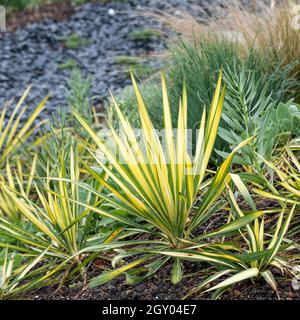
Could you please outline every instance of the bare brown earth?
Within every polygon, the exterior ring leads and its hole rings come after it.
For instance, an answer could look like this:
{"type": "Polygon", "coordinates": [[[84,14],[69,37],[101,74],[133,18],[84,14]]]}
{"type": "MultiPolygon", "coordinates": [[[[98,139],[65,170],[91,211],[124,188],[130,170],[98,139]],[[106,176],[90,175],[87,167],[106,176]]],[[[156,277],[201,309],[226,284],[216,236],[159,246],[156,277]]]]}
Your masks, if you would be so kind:
{"type": "Polygon", "coordinates": [[[22,11],[14,11],[9,13],[7,19],[7,23],[6,23],[8,31],[14,31],[27,25],[32,23],[41,21],[47,19],[52,19],[55,21],[61,21],[66,19],[74,13],[74,8],[70,2],[71,1],[66,1],[62,2],[42,5],[36,8],[30,9],[26,9],[22,11]]]}

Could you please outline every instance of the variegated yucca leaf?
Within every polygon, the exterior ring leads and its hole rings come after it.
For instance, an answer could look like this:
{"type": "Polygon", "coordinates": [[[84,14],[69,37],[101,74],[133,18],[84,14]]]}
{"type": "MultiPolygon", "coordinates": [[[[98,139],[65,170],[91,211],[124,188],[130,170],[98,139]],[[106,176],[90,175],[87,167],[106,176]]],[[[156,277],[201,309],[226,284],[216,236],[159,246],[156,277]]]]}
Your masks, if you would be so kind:
{"type": "Polygon", "coordinates": [[[48,97],[44,98],[42,101],[27,119],[27,120],[23,122],[23,118],[28,110],[28,106],[21,108],[30,90],[29,86],[13,110],[9,113],[9,108],[10,104],[5,105],[0,114],[0,169],[2,169],[5,165],[8,158],[11,158],[12,154],[16,152],[22,145],[34,132],[44,121],[40,121],[36,126],[34,123],[47,103],[48,97]]]}
{"type": "MultiPolygon", "coordinates": [[[[35,173],[36,167],[37,153],[33,159],[29,170],[29,175],[24,174],[24,167],[20,158],[18,157],[15,158],[16,167],[14,170],[8,158],[5,168],[5,175],[0,175],[0,182],[1,182],[15,192],[22,192],[28,197],[33,186],[33,178],[35,173]],[[19,188],[19,183],[23,187],[19,188]]],[[[15,221],[17,222],[20,218],[19,210],[16,205],[14,201],[12,201],[2,189],[2,187],[0,184],[0,212],[3,216],[8,217],[11,221],[15,221]]]]}
{"type": "Polygon", "coordinates": [[[281,189],[285,191],[280,192],[277,190],[273,193],[259,189],[255,189],[255,192],[259,194],[269,198],[278,200],[282,203],[286,202],[291,203],[297,203],[297,205],[300,205],[300,154],[299,156],[300,148],[300,138],[293,140],[287,144],[283,151],[285,151],[282,156],[272,161],[267,161],[266,159],[262,158],[266,165],[276,173],[276,182],[281,189]]]}
{"type": "Polygon", "coordinates": [[[6,247],[4,258],[3,262],[0,265],[0,300],[6,299],[11,297],[21,292],[23,293],[30,288],[30,283],[29,279],[37,275],[41,272],[45,272],[45,268],[36,266],[41,261],[47,250],[38,255],[34,258],[24,259],[23,255],[19,254],[15,252],[10,253],[8,247],[6,247]],[[22,280],[28,280],[21,284],[20,284],[22,280]],[[35,267],[34,274],[32,272],[35,267]]]}

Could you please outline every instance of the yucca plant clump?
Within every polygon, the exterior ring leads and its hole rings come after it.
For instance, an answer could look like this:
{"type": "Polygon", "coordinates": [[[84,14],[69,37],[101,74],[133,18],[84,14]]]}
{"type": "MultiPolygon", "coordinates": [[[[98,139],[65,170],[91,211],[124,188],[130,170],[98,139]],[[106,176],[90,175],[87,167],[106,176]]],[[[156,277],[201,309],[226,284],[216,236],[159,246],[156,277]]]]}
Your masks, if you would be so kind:
{"type": "MultiPolygon", "coordinates": [[[[134,129],[119,107],[116,101],[112,98],[121,127],[119,134],[110,123],[111,135],[111,140],[101,139],[76,111],[75,114],[79,121],[96,143],[104,157],[94,156],[100,168],[110,177],[107,181],[100,177],[97,172],[91,168],[87,169],[93,177],[108,189],[113,196],[100,196],[120,209],[133,218],[125,220],[122,216],[103,212],[107,216],[131,225],[133,229],[152,234],[159,240],[144,241],[144,249],[139,248],[120,255],[120,257],[128,257],[141,254],[143,257],[110,273],[102,275],[92,281],[92,286],[101,284],[159,254],[170,256],[173,249],[181,251],[175,261],[173,273],[173,282],[179,281],[181,272],[180,258],[187,258],[191,255],[184,252],[184,248],[193,245],[193,232],[209,219],[224,203],[220,200],[216,201],[224,189],[230,166],[235,153],[252,139],[245,140],[231,153],[218,170],[213,179],[207,181],[206,172],[216,137],[225,95],[225,89],[221,90],[221,75],[220,75],[208,114],[204,109],[199,127],[194,162],[188,152],[187,133],[187,115],[188,105],[186,88],[184,84],[182,97],[179,103],[179,115],[175,136],[173,130],[170,107],[164,74],[162,74],[162,85],[164,124],[163,142],[161,142],[149,115],[134,77],[132,79],[138,105],[142,134],[139,140],[136,136],[134,129]],[[192,215],[192,208],[197,200],[201,200],[199,205],[192,215]],[[209,185],[199,198],[199,192],[203,185],[209,185]],[[124,133],[125,139],[121,138],[124,133]]],[[[197,250],[196,260],[209,261],[216,261],[222,258],[222,252],[212,245],[211,251],[200,246],[197,250]]],[[[150,269],[158,270],[158,262],[154,261],[156,268],[152,264],[150,269]]],[[[134,241],[128,241],[128,245],[137,245],[134,241]]],[[[160,258],[159,264],[165,263],[166,259],[160,258]]],[[[116,257],[114,265],[121,259],[116,257]]],[[[253,219],[254,215],[249,215],[248,219],[253,219]]]]}
{"type": "MultiPolygon", "coordinates": [[[[92,252],[92,256],[106,250],[106,246],[123,230],[113,226],[105,230],[99,222],[99,218],[93,214],[92,210],[79,204],[83,202],[87,205],[98,207],[104,201],[87,190],[81,188],[76,184],[79,180],[83,180],[84,170],[79,163],[79,152],[75,139],[70,136],[67,143],[57,150],[58,158],[55,162],[51,157],[47,159],[53,161],[52,165],[48,162],[46,166],[45,176],[30,175],[32,188],[26,190],[20,180],[20,174],[14,175],[10,172],[8,181],[4,180],[0,182],[1,194],[6,203],[2,205],[9,213],[9,208],[14,213],[18,214],[19,221],[8,219],[6,215],[0,218],[0,247],[8,248],[35,258],[39,257],[44,267],[48,266],[48,270],[35,279],[29,286],[36,287],[48,281],[61,282],[61,285],[69,274],[73,275],[79,270],[85,278],[85,265],[90,261],[88,252],[92,252]],[[63,277],[60,276],[63,271],[65,272],[63,277]]],[[[103,188],[98,182],[85,182],[100,193],[103,188]]],[[[44,163],[36,157],[33,162],[36,168],[44,163]]]]}
{"type": "Polygon", "coordinates": [[[90,280],[90,287],[101,285],[124,273],[128,284],[136,284],[149,278],[167,264],[172,265],[171,280],[174,285],[182,279],[185,261],[198,262],[200,270],[207,267],[208,278],[190,291],[188,295],[214,292],[214,299],[239,282],[264,279],[279,297],[275,269],[287,276],[293,273],[293,263],[297,256],[288,254],[299,246],[292,242],[299,230],[300,186],[299,162],[300,108],[294,101],[297,96],[297,61],[290,58],[282,60],[283,48],[267,41],[266,34],[275,29],[269,20],[268,30],[258,35],[258,43],[251,47],[249,39],[234,39],[225,32],[217,32],[216,26],[208,23],[210,30],[193,20],[192,35],[189,20],[182,27],[173,16],[171,22],[178,28],[184,28],[183,39],[172,48],[165,75],[162,71],[160,88],[156,75],[139,87],[132,73],[133,87],[121,102],[111,95],[108,128],[98,134],[96,130],[104,128],[99,116],[91,105],[90,93],[91,79],[84,80],[78,71],[74,71],[68,84],[67,97],[72,113],[61,113],[58,120],[54,115],[51,127],[46,127],[42,138],[35,137],[34,132],[43,122],[38,123],[37,119],[46,102],[46,97],[25,122],[22,121],[28,110],[22,107],[28,93],[28,89],[11,113],[6,105],[0,115],[0,300],[45,285],[80,281],[84,288],[88,281],[87,270],[94,259],[103,259],[105,272],[90,280]],[[214,218],[217,213],[224,223],[214,229],[214,218]],[[270,208],[264,203],[261,207],[257,197],[261,200],[271,199],[270,208]],[[268,51],[261,48],[264,39],[269,45],[268,51]],[[199,41],[195,30],[203,36],[199,41]],[[107,270],[107,263],[111,263],[112,269],[107,270]]]}
{"type": "MultiPolygon", "coordinates": [[[[243,86],[244,80],[253,84],[252,73],[242,71],[239,79],[225,72],[231,104],[225,98],[225,88],[222,89],[222,71],[219,76],[209,109],[199,107],[201,115],[194,149],[190,147],[188,119],[188,100],[187,87],[184,83],[179,103],[177,121],[175,126],[165,76],[162,72],[162,89],[163,131],[156,130],[135,79],[132,74],[133,85],[138,107],[139,133],[112,96],[115,115],[120,126],[117,130],[109,121],[109,140],[93,131],[93,120],[81,113],[74,103],[73,113],[82,126],[73,131],[61,117],[59,128],[53,127],[50,133],[30,145],[39,146],[37,154],[30,152],[26,158],[31,158],[31,167],[27,168],[18,156],[6,158],[0,179],[0,246],[5,254],[0,256],[0,295],[3,299],[41,286],[75,280],[81,275],[84,287],[87,282],[87,267],[96,257],[112,263],[113,270],[101,274],[89,282],[91,287],[103,284],[125,272],[127,284],[136,284],[150,277],[168,262],[173,264],[171,280],[174,285],[183,278],[183,260],[209,263],[213,275],[189,293],[217,291],[213,297],[218,297],[231,286],[238,282],[263,277],[278,294],[276,282],[272,272],[273,267],[286,272],[291,272],[292,264],[285,250],[293,247],[292,241],[287,239],[299,202],[296,193],[290,193],[297,189],[298,149],[297,139],[286,145],[284,157],[279,161],[267,160],[255,152],[264,144],[264,131],[260,136],[261,121],[268,106],[274,108],[277,117],[279,108],[267,94],[255,95],[255,85],[243,86]],[[260,190],[261,194],[279,201],[281,208],[258,210],[241,178],[265,188],[255,169],[250,171],[257,159],[276,172],[279,180],[266,191],[260,190]],[[225,122],[230,120],[234,122],[233,130],[221,129],[221,135],[228,138],[232,134],[230,142],[234,150],[230,153],[221,155],[226,159],[215,171],[209,170],[209,164],[224,109],[231,108],[230,118],[224,118],[225,122]],[[227,222],[217,229],[206,231],[205,227],[215,213],[222,211],[227,222]],[[240,161],[247,168],[246,173],[229,174],[231,164],[240,161]],[[239,208],[240,195],[250,208],[247,212],[239,208]],[[243,119],[246,126],[245,134],[234,118],[243,119]],[[288,171],[292,179],[287,179],[288,171]],[[239,105],[246,107],[240,110],[239,105]]],[[[284,127],[286,121],[277,121],[284,127]]]]}
{"type": "MultiPolygon", "coordinates": [[[[230,249],[231,253],[227,252],[227,257],[233,256],[241,260],[237,263],[232,263],[229,268],[216,264],[216,271],[202,283],[197,287],[190,291],[189,296],[198,292],[202,294],[214,291],[213,298],[218,298],[227,290],[237,283],[250,280],[254,281],[260,278],[264,279],[276,293],[279,299],[280,299],[276,281],[273,272],[276,269],[284,274],[293,276],[293,269],[294,265],[291,258],[287,253],[287,249],[293,249],[293,242],[286,237],[288,231],[295,212],[295,204],[289,208],[285,206],[284,208],[265,210],[252,221],[239,229],[239,239],[235,238],[234,245],[230,249]],[[217,280],[224,277],[228,278],[215,285],[209,286],[217,280]]],[[[237,187],[238,193],[233,192],[233,186],[227,185],[228,196],[231,207],[230,218],[231,223],[248,215],[248,212],[241,210],[236,196],[241,195],[243,199],[253,212],[259,212],[245,185],[239,176],[235,174],[231,174],[233,184],[237,187]]]]}
{"type": "MultiPolygon", "coordinates": [[[[18,190],[18,185],[13,174],[14,170],[18,171],[19,182],[23,187],[27,195],[29,194],[32,180],[31,176],[34,174],[36,158],[35,156],[31,167],[23,166],[22,163],[28,160],[28,154],[40,143],[39,139],[30,139],[43,124],[46,121],[39,121],[38,118],[45,107],[48,97],[45,98],[29,116],[30,117],[25,118],[26,112],[28,112],[28,106],[23,106],[30,91],[30,86],[28,88],[12,110],[10,110],[12,103],[11,101],[5,104],[0,114],[0,181],[10,186],[11,189],[18,190]]],[[[18,220],[19,216],[18,210],[13,202],[9,201],[9,200],[0,188],[0,215],[4,215],[12,220],[18,220]]]]}
{"type": "MultiPolygon", "coordinates": [[[[43,127],[44,133],[42,138],[34,136],[35,130],[42,124],[32,125],[43,108],[47,99],[45,99],[28,120],[21,124],[27,108],[18,113],[30,89],[28,89],[6,122],[7,108],[3,110],[1,120],[3,150],[6,154],[0,176],[0,248],[9,248],[10,252],[21,258],[23,266],[30,265],[35,261],[42,264],[43,268],[38,268],[34,264],[34,277],[25,285],[20,281],[14,282],[14,274],[6,275],[4,281],[12,281],[15,290],[9,291],[9,295],[17,291],[16,286],[24,289],[37,287],[51,283],[64,282],[67,278],[75,276],[80,271],[85,280],[85,266],[97,255],[106,250],[109,243],[119,235],[123,229],[108,222],[104,222],[92,211],[78,204],[83,201],[86,205],[99,206],[104,202],[99,197],[71,183],[81,181],[92,187],[99,192],[103,187],[96,181],[92,181],[87,176],[85,170],[79,163],[79,159],[91,164],[93,159],[82,145],[76,142],[76,135],[82,133],[81,126],[76,130],[73,126],[75,118],[60,111],[59,118],[53,115],[53,120],[48,127],[43,127]],[[22,147],[22,151],[16,155],[17,147],[22,147]],[[11,142],[16,148],[10,149],[11,142]],[[30,142],[24,143],[32,135],[30,142]],[[31,150],[37,151],[35,155],[31,150]],[[30,161],[30,167],[26,164],[30,161]]],[[[90,80],[84,81],[78,72],[74,72],[70,86],[69,96],[73,94],[69,101],[72,108],[82,112],[81,108],[86,108],[84,116],[89,123],[93,122],[92,109],[89,104],[88,96],[90,85],[90,80]]],[[[92,143],[83,134],[81,139],[89,148],[94,149],[92,143]]],[[[4,296],[8,293],[6,288],[4,296]]]]}

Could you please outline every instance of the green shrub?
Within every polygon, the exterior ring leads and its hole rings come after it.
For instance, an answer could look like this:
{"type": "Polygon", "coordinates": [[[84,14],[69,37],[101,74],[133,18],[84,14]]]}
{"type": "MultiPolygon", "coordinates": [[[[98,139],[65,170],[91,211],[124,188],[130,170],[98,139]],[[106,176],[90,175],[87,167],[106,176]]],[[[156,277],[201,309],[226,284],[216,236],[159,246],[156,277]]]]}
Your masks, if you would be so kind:
{"type": "MultiPolygon", "coordinates": [[[[253,80],[259,82],[255,89],[258,96],[262,91],[278,104],[279,101],[285,101],[294,96],[299,85],[294,78],[289,75],[293,65],[282,67],[279,61],[275,64],[269,60],[267,51],[261,56],[254,49],[245,57],[241,58],[235,43],[224,40],[204,40],[199,41],[195,46],[182,42],[172,49],[172,56],[167,68],[166,79],[170,91],[169,95],[172,114],[173,123],[176,123],[178,115],[177,109],[177,105],[182,89],[182,80],[184,79],[187,84],[187,92],[189,97],[188,114],[188,127],[194,130],[201,118],[203,107],[208,106],[213,94],[218,73],[223,66],[224,74],[232,72],[236,69],[240,69],[252,71],[253,75],[253,80]]],[[[162,97],[154,79],[145,82],[141,87],[144,98],[147,104],[149,113],[157,128],[162,128],[162,114],[158,107],[162,97]]],[[[127,89],[119,98],[122,108],[126,114],[134,116],[136,114],[137,106],[132,90],[127,89]]],[[[216,149],[223,151],[230,151],[228,143],[218,137],[216,142],[216,149]]],[[[213,158],[215,165],[221,159],[214,153],[213,158]]],[[[225,121],[221,121],[221,126],[225,125],[225,121]]],[[[113,120],[114,116],[111,111],[110,115],[113,120]]],[[[251,88],[245,88],[246,91],[251,88]]]]}
{"type": "MultiPolygon", "coordinates": [[[[294,138],[300,134],[299,120],[300,120],[299,106],[291,101],[284,103],[272,98],[276,95],[279,95],[280,89],[272,91],[275,86],[270,79],[266,81],[263,76],[257,80],[255,70],[246,70],[245,67],[235,66],[231,70],[227,69],[224,73],[225,81],[227,85],[227,97],[224,106],[223,120],[226,128],[220,128],[219,135],[223,139],[233,148],[248,137],[256,136],[255,141],[242,150],[243,158],[236,159],[237,163],[249,166],[257,169],[256,173],[262,171],[262,167],[258,164],[262,162],[257,155],[258,154],[265,159],[270,160],[274,154],[275,149],[283,145],[290,139],[294,138]]],[[[225,156],[227,153],[219,153],[225,156]]]]}

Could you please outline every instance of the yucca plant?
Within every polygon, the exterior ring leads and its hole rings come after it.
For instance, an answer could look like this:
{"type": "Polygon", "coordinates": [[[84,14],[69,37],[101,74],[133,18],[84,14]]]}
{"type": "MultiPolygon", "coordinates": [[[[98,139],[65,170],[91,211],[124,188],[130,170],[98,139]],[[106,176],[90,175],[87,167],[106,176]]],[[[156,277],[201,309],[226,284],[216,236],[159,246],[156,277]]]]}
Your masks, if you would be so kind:
{"type": "MultiPolygon", "coordinates": [[[[279,299],[279,294],[277,288],[277,283],[273,274],[273,269],[277,269],[282,273],[286,272],[292,274],[293,266],[291,259],[289,259],[285,251],[289,248],[292,248],[293,242],[287,239],[286,237],[295,209],[295,204],[292,208],[274,209],[262,211],[253,222],[250,222],[239,229],[240,238],[234,241],[235,245],[230,249],[232,256],[239,259],[239,263],[232,263],[229,268],[224,267],[224,264],[215,264],[218,270],[200,285],[192,290],[188,295],[189,296],[200,291],[204,293],[215,291],[213,297],[218,298],[223,293],[235,284],[249,279],[253,281],[262,278],[267,282],[276,293],[279,299]],[[205,290],[206,286],[225,276],[229,276],[228,278],[213,286],[205,290]],[[276,219],[274,225],[274,217],[276,219]]],[[[229,199],[231,206],[230,218],[231,224],[237,219],[246,218],[249,213],[240,209],[237,199],[238,194],[234,194],[231,187],[227,185],[229,199]]],[[[231,177],[239,192],[252,211],[258,212],[253,200],[241,178],[237,174],[232,174],[231,177]]],[[[227,251],[229,258],[231,254],[227,251]]]]}
{"type": "MultiPolygon", "coordinates": [[[[5,175],[0,175],[0,181],[7,185],[12,190],[16,192],[20,191],[18,186],[20,182],[27,197],[28,197],[30,193],[32,186],[33,179],[35,172],[36,165],[37,155],[35,155],[31,164],[31,167],[29,171],[29,175],[25,174],[22,163],[20,157],[16,157],[15,161],[16,165],[14,169],[8,159],[5,168],[5,175]],[[14,176],[14,170],[16,175],[18,179],[17,182],[14,176]]],[[[1,214],[7,217],[12,221],[16,221],[20,219],[19,211],[14,202],[10,201],[5,192],[2,192],[0,185],[0,214],[1,214]]]]}
{"type": "Polygon", "coordinates": [[[22,254],[18,254],[15,252],[9,252],[7,247],[0,255],[0,300],[6,299],[10,298],[14,296],[23,294],[30,289],[31,284],[34,280],[35,277],[45,272],[44,266],[38,267],[38,264],[44,256],[45,252],[43,252],[39,255],[33,259],[30,255],[22,254]]]}
{"type": "MultiPolygon", "coordinates": [[[[104,200],[85,190],[81,190],[76,184],[83,173],[79,163],[78,150],[74,139],[72,144],[66,147],[59,153],[58,164],[56,168],[56,177],[49,176],[49,164],[46,177],[34,177],[33,182],[34,190],[28,195],[19,178],[15,176],[18,185],[17,189],[12,187],[4,181],[0,182],[0,188],[7,202],[14,206],[21,217],[22,223],[13,223],[4,217],[0,217],[0,236],[10,239],[10,243],[4,242],[0,243],[0,247],[8,247],[23,253],[27,253],[35,256],[46,250],[43,261],[45,265],[49,265],[49,272],[42,278],[45,280],[59,270],[66,270],[65,278],[73,267],[83,272],[85,263],[90,260],[87,252],[98,253],[105,249],[101,244],[111,242],[123,229],[116,230],[112,229],[103,232],[96,222],[97,218],[93,214],[92,210],[77,204],[84,201],[88,205],[98,207],[104,200]],[[96,245],[92,250],[88,248],[100,243],[100,250],[96,245]],[[68,152],[69,156],[65,157],[63,152],[68,152]],[[98,236],[93,238],[95,231],[98,236]],[[75,184],[70,184],[70,180],[75,184]]],[[[99,192],[103,187],[96,182],[92,187],[99,192]]]]}
{"type": "Polygon", "coordinates": [[[257,189],[254,190],[263,196],[278,200],[285,202],[300,204],[300,164],[299,159],[300,143],[300,139],[296,138],[287,144],[282,150],[284,151],[282,156],[275,158],[272,162],[262,158],[266,165],[276,173],[276,181],[281,190],[277,190],[275,194],[257,189]]]}
{"type": "MultiPolygon", "coordinates": [[[[109,280],[123,272],[142,264],[163,251],[182,249],[192,244],[193,232],[209,219],[224,204],[222,200],[215,202],[225,187],[224,181],[228,178],[228,172],[234,155],[240,148],[248,143],[252,138],[241,143],[228,157],[220,167],[212,180],[206,179],[206,171],[216,137],[226,90],[221,88],[222,75],[220,74],[208,116],[204,110],[198,133],[197,144],[194,161],[188,153],[187,130],[187,92],[184,84],[182,97],[179,104],[179,114],[175,137],[172,125],[170,107],[164,75],[162,72],[162,86],[164,118],[164,143],[160,141],[159,137],[151,120],[133,75],[132,80],[138,104],[142,134],[140,140],[136,137],[134,129],[124,115],[112,96],[112,100],[121,125],[118,133],[110,123],[111,135],[111,140],[106,141],[97,135],[76,111],[75,116],[94,140],[104,157],[94,156],[99,166],[110,178],[106,181],[91,168],[87,168],[91,175],[111,192],[113,196],[99,195],[133,217],[128,222],[118,215],[110,214],[111,218],[121,220],[125,223],[131,225],[134,229],[155,235],[159,239],[155,242],[148,240],[143,243],[147,246],[142,249],[138,248],[128,253],[123,253],[114,260],[114,265],[122,258],[142,253],[143,257],[110,273],[102,275],[91,282],[91,286],[98,285],[109,280]],[[200,189],[204,185],[210,185],[198,198],[200,189]],[[192,212],[195,201],[199,201],[199,206],[192,212]],[[149,245],[154,246],[149,253],[149,245]],[[120,157],[116,156],[116,148],[120,157]]],[[[179,260],[175,259],[172,282],[178,282],[181,274],[181,264],[179,260]]],[[[161,258],[148,265],[149,274],[158,269],[167,260],[161,258]]],[[[216,260],[222,257],[221,253],[206,254],[203,249],[202,260],[216,260]]],[[[138,278],[138,271],[132,271],[131,280],[138,278]]],[[[128,241],[128,245],[138,245],[135,241],[128,241]]]]}
{"type": "Polygon", "coordinates": [[[289,232],[289,236],[294,235],[299,233],[299,217],[300,195],[300,165],[299,160],[300,142],[298,137],[288,143],[282,148],[279,149],[281,154],[270,161],[267,160],[261,157],[261,161],[263,161],[270,171],[274,173],[274,189],[269,190],[260,185],[253,189],[254,192],[263,197],[279,201],[282,206],[286,204],[296,204],[295,218],[293,220],[291,229],[289,232]]]}
{"type": "Polygon", "coordinates": [[[47,102],[48,97],[45,98],[32,113],[25,122],[20,122],[28,110],[28,106],[22,107],[22,105],[26,98],[30,90],[30,86],[25,92],[15,107],[9,115],[8,111],[10,104],[5,105],[2,110],[0,114],[0,171],[5,165],[8,158],[12,158],[12,155],[16,153],[17,150],[21,148],[24,143],[34,132],[43,122],[39,122],[36,126],[34,123],[47,102]]]}

